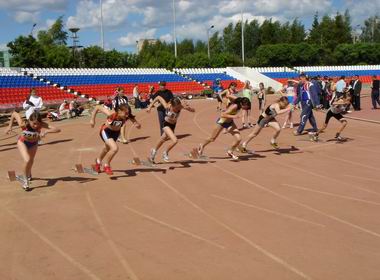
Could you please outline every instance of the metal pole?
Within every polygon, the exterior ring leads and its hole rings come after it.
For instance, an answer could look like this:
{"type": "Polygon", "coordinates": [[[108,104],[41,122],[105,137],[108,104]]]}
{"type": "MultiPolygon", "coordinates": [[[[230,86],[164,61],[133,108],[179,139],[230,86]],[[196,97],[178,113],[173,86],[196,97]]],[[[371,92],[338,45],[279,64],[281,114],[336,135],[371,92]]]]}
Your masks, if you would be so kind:
{"type": "Polygon", "coordinates": [[[241,10],[241,25],[242,41],[242,58],[243,66],[245,66],[245,53],[244,38],[244,29],[243,14],[243,10],[241,10]]]}
{"type": "Polygon", "coordinates": [[[33,36],[33,32],[35,27],[36,27],[36,25],[38,24],[34,23],[30,32],[30,36],[33,36]]]}
{"type": "Polygon", "coordinates": [[[100,0],[100,19],[101,35],[101,46],[104,51],[104,36],[103,21],[103,9],[102,0],[100,0]]]}
{"type": "Polygon", "coordinates": [[[208,27],[207,32],[207,37],[208,51],[208,59],[210,59],[210,44],[209,33],[210,29],[208,27]]]}
{"type": "Polygon", "coordinates": [[[175,58],[177,58],[177,46],[176,29],[176,15],[175,4],[175,0],[173,0],[173,15],[174,31],[174,48],[175,58]]]}

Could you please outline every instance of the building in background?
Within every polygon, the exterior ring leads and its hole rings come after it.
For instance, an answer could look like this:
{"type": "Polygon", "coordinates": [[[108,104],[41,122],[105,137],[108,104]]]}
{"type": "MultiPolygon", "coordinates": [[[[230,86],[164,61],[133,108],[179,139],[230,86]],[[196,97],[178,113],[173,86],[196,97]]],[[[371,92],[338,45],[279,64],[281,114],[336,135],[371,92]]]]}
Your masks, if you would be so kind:
{"type": "Polygon", "coordinates": [[[8,48],[4,47],[6,48],[0,48],[0,67],[10,67],[10,55],[8,51],[8,48]]]}
{"type": "Polygon", "coordinates": [[[137,53],[141,53],[140,52],[142,49],[144,43],[146,40],[148,44],[152,45],[156,44],[158,40],[156,39],[139,39],[141,40],[137,41],[137,53]]]}

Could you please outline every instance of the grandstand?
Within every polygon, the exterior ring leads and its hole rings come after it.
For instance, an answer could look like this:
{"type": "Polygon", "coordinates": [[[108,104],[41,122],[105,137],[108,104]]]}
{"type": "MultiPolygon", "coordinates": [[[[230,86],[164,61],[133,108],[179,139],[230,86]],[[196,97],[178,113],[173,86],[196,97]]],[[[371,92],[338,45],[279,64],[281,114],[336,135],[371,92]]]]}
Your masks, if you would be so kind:
{"type": "Polygon", "coordinates": [[[36,88],[39,94],[43,99],[46,104],[50,102],[55,103],[64,99],[72,97],[68,93],[61,90],[55,87],[50,86],[43,82],[24,75],[14,70],[7,68],[0,68],[0,104],[3,107],[16,107],[21,105],[28,95],[31,88],[36,88]]]}
{"type": "Polygon", "coordinates": [[[26,68],[21,70],[26,74],[32,74],[36,77],[43,78],[52,83],[61,85],[80,93],[99,98],[104,98],[113,94],[116,87],[120,86],[124,88],[127,95],[132,94],[133,87],[138,84],[141,92],[147,92],[150,85],[156,86],[161,81],[166,81],[167,85],[176,95],[184,92],[191,93],[198,93],[204,88],[197,83],[188,80],[180,76],[165,69],[153,68],[132,68],[110,69],[73,69],[34,69],[26,68]]]}
{"type": "Polygon", "coordinates": [[[190,80],[193,80],[206,85],[211,86],[216,79],[220,79],[223,88],[227,88],[231,82],[236,82],[238,85],[238,89],[241,89],[243,87],[243,83],[239,80],[232,76],[227,74],[227,68],[198,68],[180,69],[176,68],[172,70],[181,74],[190,80]]]}
{"type": "Polygon", "coordinates": [[[219,78],[224,88],[234,81],[238,83],[238,89],[243,88],[243,81],[250,80],[252,85],[256,86],[260,82],[264,82],[266,86],[270,86],[276,90],[289,79],[294,79],[298,77],[299,73],[303,72],[311,76],[319,75],[337,78],[343,75],[349,77],[359,75],[362,83],[371,83],[371,75],[380,75],[380,65],[368,65],[364,66],[337,66],[297,67],[293,69],[286,67],[274,67],[254,68],[244,67],[175,69],[171,71],[159,68],[121,68],[117,69],[101,68],[60,69],[56,68],[24,68],[16,70],[9,68],[0,68],[0,104],[2,108],[19,107],[26,97],[33,86],[46,103],[58,103],[65,99],[73,98],[72,94],[100,99],[113,95],[116,87],[120,86],[124,87],[126,94],[131,95],[135,84],[139,85],[140,91],[147,92],[149,85],[157,86],[160,81],[167,81],[167,87],[176,94],[199,94],[206,88],[212,85],[213,81],[219,78]]]}

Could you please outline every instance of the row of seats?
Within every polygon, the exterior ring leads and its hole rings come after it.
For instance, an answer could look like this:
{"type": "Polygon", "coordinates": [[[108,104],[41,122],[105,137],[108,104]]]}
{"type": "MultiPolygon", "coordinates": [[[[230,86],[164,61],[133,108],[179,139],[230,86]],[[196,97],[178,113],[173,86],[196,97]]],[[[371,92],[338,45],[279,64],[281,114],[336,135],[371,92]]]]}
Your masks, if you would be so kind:
{"type": "Polygon", "coordinates": [[[296,72],[292,69],[287,67],[260,67],[256,68],[251,68],[261,73],[270,73],[287,72],[296,72]]]}
{"type": "Polygon", "coordinates": [[[378,70],[380,69],[380,65],[352,65],[350,66],[303,66],[293,67],[298,71],[302,72],[317,71],[339,71],[358,70],[378,70]]]}
{"type": "Polygon", "coordinates": [[[132,75],[151,74],[174,74],[167,69],[159,68],[22,68],[21,71],[35,74],[39,76],[50,75],[119,75],[128,74],[132,75]]]}
{"type": "Polygon", "coordinates": [[[204,73],[202,74],[187,74],[186,76],[192,79],[203,82],[203,81],[210,80],[214,80],[219,79],[223,81],[225,80],[229,81],[230,80],[235,80],[234,78],[226,74],[222,73],[204,73]]]}
{"type": "MultiPolygon", "coordinates": [[[[26,99],[30,91],[30,87],[22,88],[0,88],[0,104],[16,104],[21,105],[26,99]]],[[[45,102],[56,100],[70,99],[74,95],[65,92],[53,87],[36,87],[36,90],[45,102]]]]}
{"type": "Polygon", "coordinates": [[[83,75],[51,76],[42,76],[50,81],[64,85],[71,86],[75,85],[79,85],[102,84],[124,84],[129,83],[133,84],[137,83],[149,83],[156,84],[161,81],[172,82],[176,82],[187,81],[186,79],[178,75],[172,74],[150,74],[146,75],[83,75]]]}
{"type": "Polygon", "coordinates": [[[224,73],[226,72],[226,68],[188,68],[184,69],[178,68],[174,68],[173,71],[178,73],[185,74],[196,74],[209,73],[213,74],[214,73],[224,73]]]}
{"type": "MultiPolygon", "coordinates": [[[[109,84],[98,84],[96,85],[80,85],[72,86],[71,88],[76,91],[83,93],[88,94],[95,97],[102,96],[112,96],[116,89],[115,85],[109,84]]],[[[186,82],[171,82],[167,84],[167,88],[171,90],[173,93],[177,94],[186,92],[189,93],[199,93],[203,90],[202,86],[196,83],[186,82]]],[[[134,84],[118,84],[117,86],[123,87],[126,95],[131,96],[133,90],[134,84]]],[[[148,93],[150,84],[139,84],[139,88],[140,92],[148,93]]],[[[154,88],[157,90],[157,87],[154,88]]]]}

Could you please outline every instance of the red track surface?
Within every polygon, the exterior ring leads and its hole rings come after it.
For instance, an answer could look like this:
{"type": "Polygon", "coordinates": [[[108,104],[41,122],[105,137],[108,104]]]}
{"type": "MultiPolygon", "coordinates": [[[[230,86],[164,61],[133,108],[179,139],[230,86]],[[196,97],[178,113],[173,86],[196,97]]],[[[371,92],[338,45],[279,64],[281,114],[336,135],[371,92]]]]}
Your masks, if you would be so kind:
{"type": "MultiPolygon", "coordinates": [[[[180,117],[177,134],[184,136],[171,154],[173,163],[159,164],[162,170],[135,167],[127,162],[134,156],[145,157],[158,138],[157,115],[141,112],[136,115],[143,125],[141,130],[131,129],[128,134],[133,143],[120,146],[120,150],[113,163],[115,176],[79,175],[70,170],[76,163],[91,164],[102,146],[97,129],[90,129],[87,117],[55,124],[63,129],[61,134],[50,135],[38,152],[33,173],[37,180],[32,183],[36,189],[26,194],[17,183],[9,183],[5,177],[6,170],[20,170],[20,160],[14,137],[0,141],[1,172],[0,187],[0,279],[182,279],[378,279],[380,274],[380,231],[379,212],[380,206],[379,125],[351,120],[343,135],[353,140],[341,144],[331,141],[338,124],[333,119],[326,133],[320,136],[325,142],[317,143],[308,142],[307,137],[293,137],[289,129],[282,131],[279,152],[272,150],[268,143],[272,132],[268,127],[253,141],[252,146],[259,154],[236,163],[226,158],[224,150],[231,141],[230,135],[223,135],[206,149],[211,162],[189,161],[183,155],[206,137],[214,126],[217,117],[214,100],[194,100],[195,114],[185,113],[180,117]]],[[[323,113],[317,113],[318,121],[322,123],[323,113]]],[[[249,131],[243,131],[244,138],[249,131]]]]}

